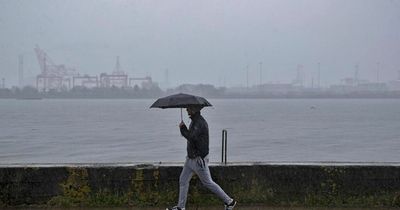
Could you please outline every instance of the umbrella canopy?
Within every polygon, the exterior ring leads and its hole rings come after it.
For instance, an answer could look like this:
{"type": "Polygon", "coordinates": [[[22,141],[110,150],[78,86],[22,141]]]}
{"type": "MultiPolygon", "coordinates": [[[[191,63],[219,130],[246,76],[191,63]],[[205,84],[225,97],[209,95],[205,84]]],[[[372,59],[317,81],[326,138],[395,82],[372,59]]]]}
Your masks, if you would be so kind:
{"type": "Polygon", "coordinates": [[[198,96],[180,93],[160,98],[152,104],[150,108],[163,108],[161,109],[170,108],[181,108],[181,121],[183,121],[182,112],[182,108],[187,108],[193,106],[204,107],[208,106],[212,106],[205,98],[198,96]]]}
{"type": "Polygon", "coordinates": [[[212,106],[205,98],[198,96],[188,94],[178,93],[180,94],[176,94],[160,98],[152,104],[150,108],[163,108],[161,109],[170,108],[186,108],[192,106],[199,106],[201,107],[212,106]]]}

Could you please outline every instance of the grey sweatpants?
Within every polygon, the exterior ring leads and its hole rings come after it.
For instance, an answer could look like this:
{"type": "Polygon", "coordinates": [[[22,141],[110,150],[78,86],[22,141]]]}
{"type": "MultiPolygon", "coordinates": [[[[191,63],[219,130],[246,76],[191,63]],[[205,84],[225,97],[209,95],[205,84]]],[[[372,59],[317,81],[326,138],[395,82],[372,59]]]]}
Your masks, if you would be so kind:
{"type": "Polygon", "coordinates": [[[221,187],[212,180],[210,172],[208,165],[209,161],[208,156],[203,159],[199,157],[194,159],[186,158],[184,166],[180,176],[179,183],[180,186],[179,191],[179,198],[177,206],[181,208],[185,208],[189,186],[190,181],[194,173],[198,176],[203,185],[219,197],[223,201],[226,203],[230,203],[232,200],[222,189],[221,187]]]}

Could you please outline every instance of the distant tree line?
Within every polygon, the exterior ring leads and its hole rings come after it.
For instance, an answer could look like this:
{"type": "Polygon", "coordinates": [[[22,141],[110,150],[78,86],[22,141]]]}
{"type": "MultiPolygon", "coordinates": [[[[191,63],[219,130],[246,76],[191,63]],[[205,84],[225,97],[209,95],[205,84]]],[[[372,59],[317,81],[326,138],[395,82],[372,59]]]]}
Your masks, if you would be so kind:
{"type": "Polygon", "coordinates": [[[226,88],[224,87],[217,88],[212,85],[206,84],[199,84],[195,85],[191,84],[183,84],[173,89],[169,89],[165,92],[168,94],[179,93],[186,93],[208,97],[214,98],[223,97],[225,96],[226,88]]]}
{"type": "Polygon", "coordinates": [[[141,88],[136,85],[133,87],[116,87],[114,86],[110,88],[100,87],[89,88],[81,86],[75,87],[69,90],[64,89],[60,90],[53,89],[46,91],[39,91],[35,88],[31,86],[27,86],[21,89],[16,87],[9,89],[0,89],[0,98],[32,98],[30,99],[39,98],[155,98],[175,93],[181,92],[200,95],[207,97],[223,97],[226,88],[216,88],[212,85],[202,85],[204,84],[195,85],[185,84],[173,89],[169,89],[165,91],[161,90],[158,86],[152,86],[148,88],[141,88]]]}
{"type": "Polygon", "coordinates": [[[81,87],[75,87],[69,90],[61,90],[51,89],[47,91],[39,91],[35,88],[31,86],[27,86],[23,88],[0,89],[0,98],[33,98],[31,99],[38,98],[152,98],[160,96],[164,93],[159,87],[155,86],[148,88],[140,88],[136,86],[132,88],[116,87],[114,86],[110,88],[98,87],[93,88],[81,87]]]}
{"type": "Polygon", "coordinates": [[[110,88],[100,87],[90,88],[79,86],[81,87],[75,87],[70,90],[66,91],[49,91],[41,94],[43,94],[45,98],[153,98],[162,95],[163,91],[159,87],[155,86],[148,88],[140,88],[136,86],[132,88],[128,87],[129,88],[123,87],[116,87],[114,86],[110,88]]]}
{"type": "Polygon", "coordinates": [[[365,91],[337,93],[327,90],[308,90],[279,92],[277,91],[250,91],[244,88],[238,90],[234,88],[216,87],[212,85],[204,84],[199,84],[195,85],[191,84],[184,84],[174,88],[168,89],[165,91],[161,90],[158,86],[153,86],[149,88],[141,88],[137,85],[133,87],[113,87],[109,88],[99,87],[94,88],[80,87],[75,87],[69,90],[51,90],[42,92],[31,86],[27,86],[21,89],[16,87],[9,89],[0,89],[0,98],[20,98],[24,99],[47,98],[126,98],[130,99],[141,98],[156,98],[177,93],[187,93],[210,98],[400,98],[400,91],[381,91],[383,92],[365,91]]]}

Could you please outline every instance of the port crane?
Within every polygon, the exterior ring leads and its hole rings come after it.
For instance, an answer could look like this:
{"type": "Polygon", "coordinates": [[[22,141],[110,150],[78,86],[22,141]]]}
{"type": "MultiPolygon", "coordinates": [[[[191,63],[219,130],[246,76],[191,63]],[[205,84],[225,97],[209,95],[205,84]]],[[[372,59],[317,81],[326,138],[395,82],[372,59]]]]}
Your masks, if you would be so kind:
{"type": "Polygon", "coordinates": [[[63,88],[67,89],[71,89],[71,77],[79,75],[74,68],[68,67],[62,64],[61,65],[55,64],[52,59],[48,56],[46,52],[37,45],[34,49],[41,71],[41,72],[36,78],[36,87],[39,91],[46,92],[52,89],[59,90],[63,89],[63,88]]]}

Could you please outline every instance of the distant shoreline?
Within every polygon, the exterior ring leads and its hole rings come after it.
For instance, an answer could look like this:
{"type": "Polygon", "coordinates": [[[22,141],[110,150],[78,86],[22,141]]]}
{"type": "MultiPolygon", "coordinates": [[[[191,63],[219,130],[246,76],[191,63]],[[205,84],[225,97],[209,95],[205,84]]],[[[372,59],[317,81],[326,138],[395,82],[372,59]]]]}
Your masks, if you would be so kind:
{"type": "MultiPolygon", "coordinates": [[[[268,96],[250,96],[240,95],[218,96],[207,96],[201,95],[211,99],[400,99],[400,95],[395,95],[341,95],[319,96],[309,96],[295,95],[297,96],[290,95],[268,96]]],[[[31,98],[9,97],[0,97],[0,99],[5,99],[28,100],[33,100],[35,101],[45,99],[155,99],[163,96],[157,96],[135,97],[120,97],[116,96],[116,97],[111,96],[99,97],[100,96],[94,97],[61,97],[53,96],[49,97],[45,96],[40,97],[42,98],[31,98]]]]}
{"type": "Polygon", "coordinates": [[[236,89],[221,87],[215,87],[211,85],[203,85],[182,85],[173,89],[162,90],[157,87],[151,89],[139,88],[120,88],[116,87],[110,88],[92,88],[76,87],[70,90],[56,90],[40,91],[36,88],[27,86],[21,89],[17,88],[11,89],[0,89],[0,98],[37,99],[126,99],[153,99],[177,93],[185,93],[197,95],[209,98],[234,99],[365,99],[391,99],[400,99],[400,90],[389,90],[384,88],[366,89],[309,89],[303,88],[297,89],[293,87],[277,89],[272,88],[248,89],[236,89]]]}

